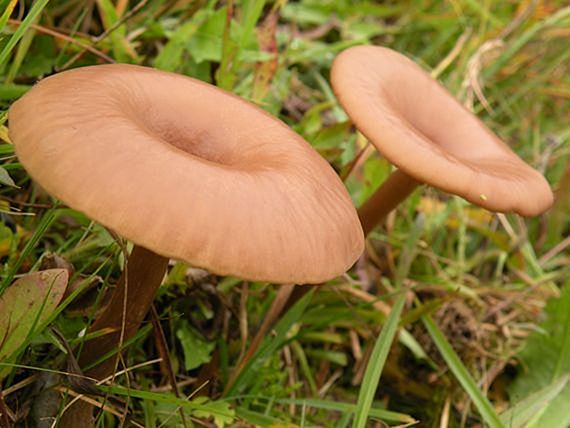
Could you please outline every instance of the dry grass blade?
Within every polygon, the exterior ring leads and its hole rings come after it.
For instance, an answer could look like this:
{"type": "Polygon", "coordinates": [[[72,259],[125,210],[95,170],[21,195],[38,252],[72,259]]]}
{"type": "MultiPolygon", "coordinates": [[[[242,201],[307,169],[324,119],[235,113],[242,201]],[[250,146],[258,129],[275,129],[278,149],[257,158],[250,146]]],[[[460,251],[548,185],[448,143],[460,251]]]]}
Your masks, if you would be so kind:
{"type": "MultiPolygon", "coordinates": [[[[167,374],[172,389],[176,396],[177,397],[181,397],[180,393],[170,358],[170,354],[168,350],[168,344],[163,330],[160,321],[155,305],[153,304],[150,311],[151,320],[155,334],[155,338],[161,361],[161,365],[163,365],[167,374]]],[[[186,428],[187,426],[185,414],[183,408],[179,408],[179,412],[183,426],[186,428]]]]}
{"type": "Polygon", "coordinates": [[[239,375],[240,371],[245,367],[254,354],[258,351],[259,347],[272,327],[278,319],[289,300],[291,294],[294,289],[295,285],[291,284],[286,285],[281,285],[277,294],[265,316],[256,334],[253,338],[245,354],[238,365],[232,378],[228,383],[228,388],[230,388],[235,380],[239,375]]]}

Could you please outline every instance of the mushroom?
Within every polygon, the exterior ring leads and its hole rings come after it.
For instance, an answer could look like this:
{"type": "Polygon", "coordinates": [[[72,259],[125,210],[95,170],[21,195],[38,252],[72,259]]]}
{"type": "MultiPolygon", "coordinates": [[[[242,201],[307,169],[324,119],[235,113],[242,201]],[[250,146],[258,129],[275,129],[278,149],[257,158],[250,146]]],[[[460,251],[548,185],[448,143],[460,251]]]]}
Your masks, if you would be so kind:
{"type": "MultiPolygon", "coordinates": [[[[335,58],[331,72],[331,81],[335,94],[355,125],[387,159],[399,167],[357,211],[366,236],[402,201],[418,186],[425,183],[462,197],[475,204],[493,211],[517,213],[526,216],[537,215],[547,210],[553,203],[553,195],[545,178],[522,160],[475,116],[463,107],[448,91],[410,59],[390,49],[376,46],[357,46],[345,50],[335,58]]],[[[308,292],[308,288],[296,286],[284,307],[288,308],[308,292]]]]}
{"type": "Polygon", "coordinates": [[[387,159],[399,168],[388,179],[358,211],[365,234],[369,233],[379,222],[421,183],[426,183],[450,193],[458,195],[469,201],[492,211],[517,213],[526,216],[539,215],[553,204],[553,195],[545,178],[522,160],[475,116],[466,109],[442,86],[407,57],[387,48],[372,46],[356,46],[343,51],[334,61],[331,72],[331,79],[334,92],[356,126],[387,159]]]}
{"type": "MultiPolygon", "coordinates": [[[[351,199],[333,169],[299,136],[283,123],[248,102],[208,84],[183,76],[134,65],[99,65],[71,70],[44,79],[12,106],[9,112],[9,130],[18,158],[32,177],[51,194],[135,244],[111,301],[91,327],[91,331],[109,329],[113,332],[86,342],[79,360],[83,365],[97,361],[135,333],[146,314],[166,271],[169,258],[179,259],[221,275],[233,275],[243,279],[279,283],[320,283],[344,273],[363,251],[363,234],[351,199]]],[[[91,377],[104,378],[113,372],[117,359],[113,356],[87,372],[91,377]]]]}

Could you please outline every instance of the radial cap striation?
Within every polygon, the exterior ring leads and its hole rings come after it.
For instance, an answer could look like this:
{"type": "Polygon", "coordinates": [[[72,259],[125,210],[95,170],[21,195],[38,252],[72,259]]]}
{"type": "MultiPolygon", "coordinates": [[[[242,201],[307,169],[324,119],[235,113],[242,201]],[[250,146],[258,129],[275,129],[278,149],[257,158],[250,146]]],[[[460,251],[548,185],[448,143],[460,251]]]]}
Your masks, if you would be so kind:
{"type": "Polygon", "coordinates": [[[183,260],[218,274],[229,274],[250,280],[262,280],[280,283],[319,283],[339,275],[349,268],[363,250],[363,234],[349,195],[332,169],[303,139],[284,124],[250,103],[210,85],[187,77],[133,65],[104,65],[75,69],[44,79],[12,106],[9,112],[10,135],[18,157],[32,177],[54,196],[128,239],[161,255],[183,260]]]}
{"type": "Polygon", "coordinates": [[[475,116],[460,104],[448,91],[410,59],[390,49],[373,46],[357,46],[344,51],[334,60],[331,77],[334,92],[356,126],[376,147],[385,157],[409,175],[422,182],[460,196],[491,211],[512,212],[527,216],[537,215],[548,209],[553,203],[552,191],[544,177],[522,160],[475,116]]]}

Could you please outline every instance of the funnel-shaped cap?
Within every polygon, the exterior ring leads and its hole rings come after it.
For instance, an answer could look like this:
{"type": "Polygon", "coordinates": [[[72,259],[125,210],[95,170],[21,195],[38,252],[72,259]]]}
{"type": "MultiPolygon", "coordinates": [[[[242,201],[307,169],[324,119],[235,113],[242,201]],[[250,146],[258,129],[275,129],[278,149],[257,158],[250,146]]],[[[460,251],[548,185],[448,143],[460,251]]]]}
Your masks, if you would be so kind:
{"type": "Polygon", "coordinates": [[[363,250],[363,234],[349,195],[331,167],[298,135],[281,122],[244,100],[197,80],[148,68],[126,65],[104,65],[72,70],[44,79],[9,110],[9,129],[18,157],[32,177],[53,195],[128,239],[161,255],[184,260],[219,274],[231,274],[245,279],[287,283],[319,283],[339,275],[350,267],[363,250]]]}
{"type": "Polygon", "coordinates": [[[473,203],[493,211],[518,213],[527,216],[540,214],[552,205],[553,196],[549,186],[543,176],[523,161],[475,116],[466,109],[442,86],[408,58],[390,49],[372,46],[359,46],[345,50],[335,59],[332,70],[332,84],[338,99],[356,126],[377,148],[385,157],[409,175],[422,182],[460,196],[473,203]]]}

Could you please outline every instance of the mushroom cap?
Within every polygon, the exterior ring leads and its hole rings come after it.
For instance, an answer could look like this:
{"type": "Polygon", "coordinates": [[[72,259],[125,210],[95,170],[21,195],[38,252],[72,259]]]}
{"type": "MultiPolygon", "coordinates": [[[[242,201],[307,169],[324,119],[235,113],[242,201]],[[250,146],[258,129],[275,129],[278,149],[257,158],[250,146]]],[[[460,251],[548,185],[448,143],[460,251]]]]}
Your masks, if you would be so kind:
{"type": "Polygon", "coordinates": [[[31,176],[49,192],[64,202],[137,244],[164,256],[180,259],[222,275],[234,275],[244,279],[285,283],[319,283],[344,273],[363,251],[363,235],[355,209],[342,183],[328,163],[301,138],[283,123],[243,99],[192,78],[133,65],[100,65],[71,70],[44,79],[12,106],[9,112],[9,132],[19,159],[31,176]]]}
{"type": "Polygon", "coordinates": [[[356,46],[339,53],[333,64],[331,78],[334,91],[342,105],[358,129],[366,136],[387,159],[413,178],[464,198],[471,202],[493,211],[512,212],[527,216],[537,215],[548,209],[553,204],[553,195],[545,178],[522,160],[475,116],[459,103],[448,91],[410,59],[390,49],[374,46],[356,46]]]}

